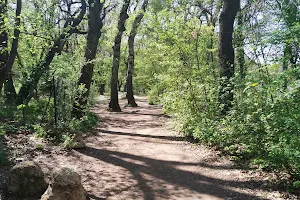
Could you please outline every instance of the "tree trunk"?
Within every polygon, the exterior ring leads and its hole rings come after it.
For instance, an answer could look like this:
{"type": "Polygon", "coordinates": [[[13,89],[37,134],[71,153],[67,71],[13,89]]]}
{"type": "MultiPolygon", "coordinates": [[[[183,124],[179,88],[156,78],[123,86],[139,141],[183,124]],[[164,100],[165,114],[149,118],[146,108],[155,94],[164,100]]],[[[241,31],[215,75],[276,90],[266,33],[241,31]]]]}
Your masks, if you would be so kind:
{"type": "MultiPolygon", "coordinates": [[[[281,6],[278,0],[279,7],[282,13],[283,19],[288,29],[291,31],[293,30],[296,25],[297,27],[297,21],[299,24],[299,19],[298,15],[299,11],[299,8],[289,0],[283,0],[281,6]]],[[[285,61],[284,67],[288,68],[288,65],[291,65],[292,68],[295,68],[296,66],[299,54],[299,50],[296,50],[297,49],[299,48],[299,41],[297,37],[297,33],[293,38],[293,33],[289,39],[285,39],[284,44],[285,42],[284,53],[284,63],[285,61]],[[295,47],[295,51],[293,51],[293,50],[295,47]]]]}
{"type": "Polygon", "coordinates": [[[7,0],[1,0],[0,3],[0,93],[1,93],[3,85],[5,81],[6,68],[6,64],[8,59],[8,37],[7,28],[5,23],[5,19],[7,16],[7,0]]]}
{"type": "Polygon", "coordinates": [[[290,44],[285,44],[284,48],[283,63],[283,71],[288,70],[289,60],[290,62],[290,57],[292,57],[292,48],[290,44]]]}
{"type": "Polygon", "coordinates": [[[126,29],[125,28],[125,23],[126,21],[129,17],[127,13],[128,8],[130,3],[130,0],[124,0],[124,3],[121,9],[120,15],[118,23],[118,32],[116,36],[114,41],[113,52],[112,74],[111,77],[111,91],[109,107],[111,111],[116,112],[120,112],[121,110],[119,105],[118,96],[118,75],[120,59],[120,54],[121,42],[123,33],[126,29]]]}
{"type": "Polygon", "coordinates": [[[232,106],[233,96],[233,84],[230,79],[234,77],[234,51],[232,41],[233,31],[233,27],[236,15],[239,10],[240,6],[240,0],[223,0],[224,4],[222,10],[219,21],[219,56],[220,76],[221,80],[219,94],[218,99],[221,109],[221,114],[224,115],[230,110],[232,106]]]}
{"type": "Polygon", "coordinates": [[[242,79],[245,79],[246,75],[245,60],[244,53],[245,55],[244,46],[244,40],[245,38],[242,30],[243,24],[243,15],[241,11],[240,11],[237,17],[238,18],[238,22],[237,39],[237,61],[239,69],[239,74],[242,79]]]}
{"type": "Polygon", "coordinates": [[[11,73],[10,73],[6,76],[6,80],[4,84],[4,88],[6,99],[6,103],[10,104],[14,104],[15,100],[16,100],[17,94],[14,86],[13,79],[11,73]]]}
{"type": "Polygon", "coordinates": [[[21,0],[17,0],[16,13],[15,23],[14,36],[12,43],[11,49],[9,55],[5,68],[4,77],[5,75],[5,81],[6,79],[4,90],[7,98],[6,101],[9,102],[14,102],[17,95],[15,90],[11,73],[12,68],[14,63],[17,56],[18,42],[19,44],[20,26],[21,21],[20,17],[22,8],[22,2],[21,0]]]}
{"type": "Polygon", "coordinates": [[[17,97],[16,104],[18,105],[23,104],[27,104],[33,96],[34,92],[41,77],[45,72],[49,70],[49,67],[56,53],[58,52],[59,48],[58,43],[60,44],[66,38],[66,34],[63,34],[58,38],[48,52],[45,58],[46,59],[42,61],[35,67],[34,67],[31,73],[27,79],[25,81],[21,87],[17,97]]]}
{"type": "Polygon", "coordinates": [[[105,91],[105,84],[100,84],[99,91],[100,94],[103,95],[104,95],[105,91]]]}
{"type": "Polygon", "coordinates": [[[81,75],[79,79],[78,85],[84,84],[86,90],[83,95],[77,98],[74,104],[73,113],[77,118],[81,118],[84,114],[84,110],[87,104],[90,91],[90,88],[92,80],[94,64],[93,61],[96,56],[99,40],[101,36],[101,30],[103,26],[103,22],[101,16],[103,9],[104,1],[102,4],[100,0],[89,0],[89,6],[88,27],[87,42],[85,52],[85,58],[86,62],[84,66],[82,67],[81,71],[81,75]]]}
{"type": "Polygon", "coordinates": [[[139,14],[138,14],[134,20],[128,41],[128,49],[129,53],[128,58],[127,64],[128,63],[127,75],[126,84],[126,96],[128,101],[128,105],[134,107],[138,106],[137,105],[134,98],[133,87],[133,83],[132,78],[133,80],[134,62],[134,55],[135,57],[134,49],[134,45],[135,39],[137,32],[137,30],[144,16],[144,14],[146,11],[147,6],[149,2],[149,0],[146,0],[143,2],[142,9],[139,14]]]}
{"type": "Polygon", "coordinates": [[[121,87],[122,89],[123,82],[119,80],[118,83],[118,91],[121,92],[121,87]]]}
{"type": "Polygon", "coordinates": [[[81,0],[81,8],[80,13],[79,13],[77,18],[73,19],[73,20],[68,31],[62,33],[55,41],[53,45],[49,50],[44,60],[40,62],[37,66],[33,68],[32,72],[27,79],[23,84],[21,87],[17,97],[16,104],[18,105],[22,104],[26,104],[29,102],[33,95],[33,91],[37,88],[37,85],[42,75],[49,70],[49,67],[55,55],[60,52],[64,45],[67,38],[73,34],[78,32],[76,28],[81,22],[85,14],[86,10],[86,4],[85,0],[81,0]]]}

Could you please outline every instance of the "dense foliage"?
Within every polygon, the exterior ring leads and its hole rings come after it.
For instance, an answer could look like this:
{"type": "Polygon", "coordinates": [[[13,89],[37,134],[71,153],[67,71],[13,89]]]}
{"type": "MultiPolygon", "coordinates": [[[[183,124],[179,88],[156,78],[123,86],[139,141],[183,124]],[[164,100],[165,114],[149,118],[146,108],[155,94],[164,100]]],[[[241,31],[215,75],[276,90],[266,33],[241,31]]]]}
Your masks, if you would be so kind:
{"type": "Polygon", "coordinates": [[[242,31],[244,42],[246,75],[244,78],[240,73],[240,60],[236,58],[236,72],[230,83],[234,85],[234,97],[233,106],[226,116],[220,115],[220,105],[218,101],[218,95],[220,80],[218,70],[217,45],[217,35],[214,27],[207,23],[206,18],[202,24],[197,15],[187,17],[183,11],[191,8],[182,6],[171,9],[165,9],[154,16],[149,13],[144,29],[144,37],[140,40],[138,45],[147,46],[138,52],[138,61],[141,67],[137,68],[136,91],[148,91],[149,103],[163,103],[164,111],[174,117],[176,124],[186,135],[205,143],[220,148],[239,160],[247,160],[265,169],[271,169],[289,173],[294,181],[299,180],[300,176],[299,103],[299,61],[285,63],[284,46],[287,40],[292,44],[293,53],[287,55],[296,59],[299,55],[299,39],[296,32],[299,32],[299,15],[295,16],[292,27],[288,26],[281,16],[291,14],[282,10],[286,3],[291,7],[296,5],[295,1],[278,1],[278,4],[257,2],[245,5],[240,13],[245,21],[241,25],[236,25],[235,42],[236,50],[239,50],[238,33],[242,31]],[[251,21],[246,21],[251,16],[251,21]],[[288,65],[285,70],[284,64],[288,65]]]}

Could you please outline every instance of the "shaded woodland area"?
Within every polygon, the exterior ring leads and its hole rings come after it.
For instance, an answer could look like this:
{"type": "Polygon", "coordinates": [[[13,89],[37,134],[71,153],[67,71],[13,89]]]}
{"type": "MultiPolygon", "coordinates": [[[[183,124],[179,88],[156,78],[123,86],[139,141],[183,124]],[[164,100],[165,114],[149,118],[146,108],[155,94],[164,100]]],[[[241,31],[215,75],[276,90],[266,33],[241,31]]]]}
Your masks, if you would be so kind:
{"type": "Polygon", "coordinates": [[[98,103],[99,95],[108,96],[107,108],[112,114],[123,112],[119,102],[123,98],[127,99],[127,107],[139,107],[134,95],[147,96],[147,100],[150,105],[162,105],[163,113],[169,116],[176,131],[184,134],[185,138],[215,148],[228,155],[237,162],[247,163],[247,167],[259,168],[277,174],[285,190],[297,193],[300,189],[300,14],[300,5],[298,0],[127,0],[0,0],[0,166],[7,166],[14,162],[5,146],[5,136],[20,134],[42,138],[66,149],[74,148],[76,136],[88,133],[100,123],[99,116],[90,110],[98,103]]]}

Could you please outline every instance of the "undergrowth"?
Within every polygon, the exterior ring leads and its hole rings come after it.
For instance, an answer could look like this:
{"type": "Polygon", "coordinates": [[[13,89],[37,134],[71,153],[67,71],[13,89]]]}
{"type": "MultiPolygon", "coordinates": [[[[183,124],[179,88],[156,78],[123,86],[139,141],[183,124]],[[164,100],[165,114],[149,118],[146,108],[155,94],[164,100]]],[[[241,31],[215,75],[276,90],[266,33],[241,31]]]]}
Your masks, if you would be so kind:
{"type": "MultiPolygon", "coordinates": [[[[24,105],[20,106],[8,105],[1,107],[0,112],[0,119],[5,122],[0,127],[0,137],[3,137],[4,134],[33,134],[37,137],[43,138],[47,139],[56,143],[68,143],[71,137],[70,136],[77,133],[86,133],[90,130],[97,125],[99,120],[97,115],[87,111],[81,119],[71,118],[67,112],[65,116],[62,112],[59,116],[55,121],[54,114],[53,105],[53,101],[47,101],[47,99],[39,99],[41,100],[33,101],[26,106],[24,105]]],[[[5,150],[1,145],[0,152],[0,163],[5,162],[5,150]]]]}
{"type": "Polygon", "coordinates": [[[235,97],[231,111],[225,115],[221,115],[218,111],[220,110],[217,102],[218,88],[211,85],[209,90],[204,93],[202,84],[193,85],[193,89],[188,85],[179,91],[173,88],[164,91],[164,95],[153,97],[152,98],[159,98],[164,106],[164,111],[173,117],[177,124],[185,135],[207,145],[216,147],[232,157],[235,161],[247,163],[265,170],[275,172],[280,178],[280,174],[288,174],[286,182],[288,182],[287,189],[292,190],[299,189],[300,173],[300,85],[300,81],[291,79],[287,88],[283,87],[285,79],[280,75],[271,77],[268,83],[259,80],[257,75],[253,74],[244,82],[236,78],[235,97]]]}

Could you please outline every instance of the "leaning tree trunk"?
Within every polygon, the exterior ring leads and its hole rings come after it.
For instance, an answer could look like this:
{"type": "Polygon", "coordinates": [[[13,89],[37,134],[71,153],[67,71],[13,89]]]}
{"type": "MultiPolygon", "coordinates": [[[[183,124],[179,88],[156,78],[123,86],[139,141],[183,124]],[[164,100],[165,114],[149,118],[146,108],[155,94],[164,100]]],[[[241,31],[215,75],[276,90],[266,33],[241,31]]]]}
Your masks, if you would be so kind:
{"type": "Polygon", "coordinates": [[[0,3],[0,94],[5,80],[6,65],[8,58],[8,37],[7,28],[5,23],[5,19],[7,16],[7,0],[1,0],[0,3]]]}
{"type": "Polygon", "coordinates": [[[86,62],[84,66],[82,67],[81,71],[81,75],[79,79],[78,85],[84,84],[86,90],[81,97],[76,98],[74,105],[73,111],[73,115],[80,119],[84,113],[84,108],[86,107],[91,85],[94,65],[93,61],[96,56],[99,40],[101,36],[101,30],[103,26],[103,23],[101,15],[103,8],[104,2],[97,0],[89,0],[89,6],[88,27],[87,42],[85,52],[85,58],[86,62]]]}
{"type": "Polygon", "coordinates": [[[113,54],[112,72],[111,79],[111,91],[109,107],[111,111],[116,112],[120,112],[121,110],[119,105],[118,96],[118,75],[120,60],[120,54],[121,42],[123,33],[126,29],[125,28],[125,23],[126,21],[129,17],[127,13],[128,8],[130,3],[130,0],[124,0],[124,3],[121,9],[120,15],[118,23],[118,32],[116,36],[114,41],[113,54]]]}
{"type": "Polygon", "coordinates": [[[221,12],[219,22],[219,56],[220,76],[221,80],[219,94],[218,99],[220,106],[221,110],[221,114],[224,115],[230,110],[232,106],[233,96],[233,83],[231,83],[231,79],[234,75],[234,50],[232,42],[233,32],[233,27],[236,15],[239,10],[240,6],[240,0],[223,0],[224,2],[223,8],[221,12]]]}
{"type": "Polygon", "coordinates": [[[86,12],[86,4],[85,0],[81,0],[81,8],[80,12],[76,18],[71,21],[73,22],[69,25],[65,24],[65,28],[69,30],[64,32],[55,40],[53,45],[49,50],[44,60],[39,63],[33,70],[29,77],[26,80],[21,87],[16,100],[16,104],[18,105],[23,104],[27,104],[33,96],[33,92],[37,87],[37,85],[42,75],[49,70],[49,67],[55,55],[60,52],[63,47],[65,43],[67,38],[73,34],[78,32],[77,27],[81,22],[86,12]]]}
{"type": "Polygon", "coordinates": [[[58,38],[48,52],[45,58],[45,60],[41,61],[32,71],[30,75],[25,81],[21,87],[18,94],[16,102],[17,105],[23,104],[27,104],[33,96],[33,93],[36,88],[39,81],[41,77],[45,72],[49,70],[49,67],[56,53],[58,52],[59,46],[66,37],[65,33],[58,38]]]}
{"type": "Polygon", "coordinates": [[[127,73],[126,86],[126,93],[127,91],[126,97],[128,101],[128,105],[134,107],[138,106],[137,105],[134,98],[133,87],[133,80],[132,82],[133,77],[134,63],[134,58],[135,54],[134,51],[134,47],[135,37],[137,33],[137,30],[144,16],[144,14],[146,11],[147,6],[149,2],[149,0],[146,0],[143,2],[142,9],[138,15],[136,17],[132,25],[132,29],[130,33],[130,35],[128,39],[128,48],[129,52],[128,59],[127,63],[128,63],[127,73]]]}

